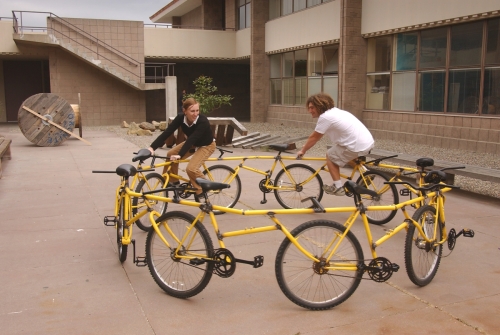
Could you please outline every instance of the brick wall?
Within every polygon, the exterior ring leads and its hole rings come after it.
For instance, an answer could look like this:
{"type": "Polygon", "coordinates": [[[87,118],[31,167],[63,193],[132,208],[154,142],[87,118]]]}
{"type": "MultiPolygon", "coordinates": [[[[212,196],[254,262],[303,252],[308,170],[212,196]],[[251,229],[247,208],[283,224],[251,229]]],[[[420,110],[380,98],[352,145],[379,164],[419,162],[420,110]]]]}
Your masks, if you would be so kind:
{"type": "Polygon", "coordinates": [[[469,116],[460,116],[436,114],[369,111],[363,111],[363,121],[370,130],[376,139],[385,139],[415,143],[415,145],[422,144],[439,147],[455,149],[460,149],[495,154],[500,154],[500,118],[469,116]]]}
{"type": "Polygon", "coordinates": [[[49,53],[51,92],[60,96],[72,104],[78,104],[78,93],[81,93],[81,114],[83,127],[97,125],[118,125],[124,120],[130,123],[132,121],[141,122],[146,120],[145,105],[145,95],[143,91],[136,90],[98,69],[62,50],[54,48],[49,53]]]}

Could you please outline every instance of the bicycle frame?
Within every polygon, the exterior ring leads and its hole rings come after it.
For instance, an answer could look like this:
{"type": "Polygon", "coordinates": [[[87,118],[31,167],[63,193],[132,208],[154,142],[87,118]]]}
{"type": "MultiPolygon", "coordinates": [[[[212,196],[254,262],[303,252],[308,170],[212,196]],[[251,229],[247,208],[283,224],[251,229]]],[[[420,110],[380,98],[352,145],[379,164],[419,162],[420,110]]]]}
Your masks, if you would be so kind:
{"type": "MultiPolygon", "coordinates": [[[[407,229],[409,224],[413,224],[424,237],[426,242],[443,244],[446,240],[446,233],[443,225],[443,239],[435,242],[436,230],[433,238],[427,238],[418,223],[411,218],[404,207],[422,201],[428,197],[437,197],[439,211],[436,215],[444,221],[443,194],[452,188],[446,188],[440,191],[431,192],[427,195],[389,206],[367,206],[366,211],[389,210],[395,210],[402,209],[406,220],[376,241],[373,241],[371,230],[365,212],[361,213],[361,209],[357,207],[342,207],[324,208],[323,213],[339,213],[352,212],[344,225],[347,229],[343,235],[334,237],[330,243],[332,246],[336,244],[328,256],[322,255],[328,263],[345,236],[350,230],[356,219],[361,215],[373,258],[378,257],[374,249],[404,229],[407,229]]],[[[212,210],[218,210],[227,213],[249,216],[258,215],[267,215],[275,225],[247,228],[243,230],[231,231],[221,233],[215,217],[212,211],[208,212],[213,228],[218,237],[220,248],[226,248],[222,238],[279,230],[306,256],[316,263],[320,260],[305,250],[285,226],[274,216],[284,214],[306,214],[319,213],[314,209],[285,209],[245,210],[223,207],[214,205],[212,210]]],[[[187,230],[184,236],[175,240],[180,244],[176,247],[175,257],[193,259],[201,255],[178,255],[179,247],[184,243],[197,221],[203,223],[207,213],[201,209],[200,212],[187,230]]],[[[201,207],[200,203],[183,200],[177,200],[148,194],[143,197],[152,200],[170,202],[195,207],[201,207]]],[[[154,217],[159,215],[153,211],[149,217],[153,228],[164,243],[170,248],[172,247],[163,236],[159,228],[159,224],[167,225],[166,229],[171,234],[168,224],[163,222],[157,223],[154,217]]],[[[326,266],[325,269],[332,270],[347,270],[358,271],[357,264],[335,264],[331,266],[326,266]]],[[[126,190],[131,196],[144,196],[141,194],[126,190]]]]}

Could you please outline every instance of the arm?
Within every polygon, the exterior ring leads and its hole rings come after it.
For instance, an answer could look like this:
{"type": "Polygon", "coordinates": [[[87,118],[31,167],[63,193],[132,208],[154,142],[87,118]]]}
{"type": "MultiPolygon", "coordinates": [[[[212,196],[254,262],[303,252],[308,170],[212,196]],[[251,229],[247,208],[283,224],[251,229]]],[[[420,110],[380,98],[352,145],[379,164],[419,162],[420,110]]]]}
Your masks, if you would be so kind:
{"type": "Polygon", "coordinates": [[[184,115],[178,115],[172,122],[165,130],[165,131],[156,138],[152,143],[148,149],[149,149],[152,154],[154,154],[154,150],[164,145],[165,144],[165,140],[178,129],[181,125],[183,121],[184,117],[184,115]]]}
{"type": "Polygon", "coordinates": [[[297,151],[297,158],[301,158],[307,151],[308,150],[316,144],[323,136],[323,134],[313,131],[302,148],[298,153],[297,151]]]}

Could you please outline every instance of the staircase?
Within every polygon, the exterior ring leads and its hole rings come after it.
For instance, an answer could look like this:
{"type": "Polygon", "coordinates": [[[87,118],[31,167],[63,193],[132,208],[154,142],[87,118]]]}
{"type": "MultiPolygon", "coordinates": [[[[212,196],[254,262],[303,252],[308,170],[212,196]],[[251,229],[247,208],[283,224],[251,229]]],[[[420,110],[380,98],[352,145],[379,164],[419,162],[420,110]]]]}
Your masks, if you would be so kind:
{"type": "Polygon", "coordinates": [[[145,64],[117,49],[74,24],[69,21],[70,19],[64,19],[48,12],[46,31],[42,33],[38,32],[25,32],[17,26],[17,18],[14,22],[14,31],[13,38],[16,43],[34,44],[57,47],[62,49],[94,67],[103,71],[131,87],[139,90],[160,89],[165,88],[165,83],[145,83],[145,64]]]}

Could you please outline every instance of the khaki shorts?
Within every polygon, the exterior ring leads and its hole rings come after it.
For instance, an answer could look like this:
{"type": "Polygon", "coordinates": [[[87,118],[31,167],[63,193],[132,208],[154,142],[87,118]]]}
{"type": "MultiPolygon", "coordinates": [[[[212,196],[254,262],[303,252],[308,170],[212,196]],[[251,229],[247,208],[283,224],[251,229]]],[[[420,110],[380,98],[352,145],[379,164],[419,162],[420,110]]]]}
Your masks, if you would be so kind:
{"type": "Polygon", "coordinates": [[[348,162],[356,158],[357,158],[359,153],[355,152],[353,152],[342,146],[332,146],[327,152],[327,158],[334,163],[340,167],[344,167],[348,162]]]}

